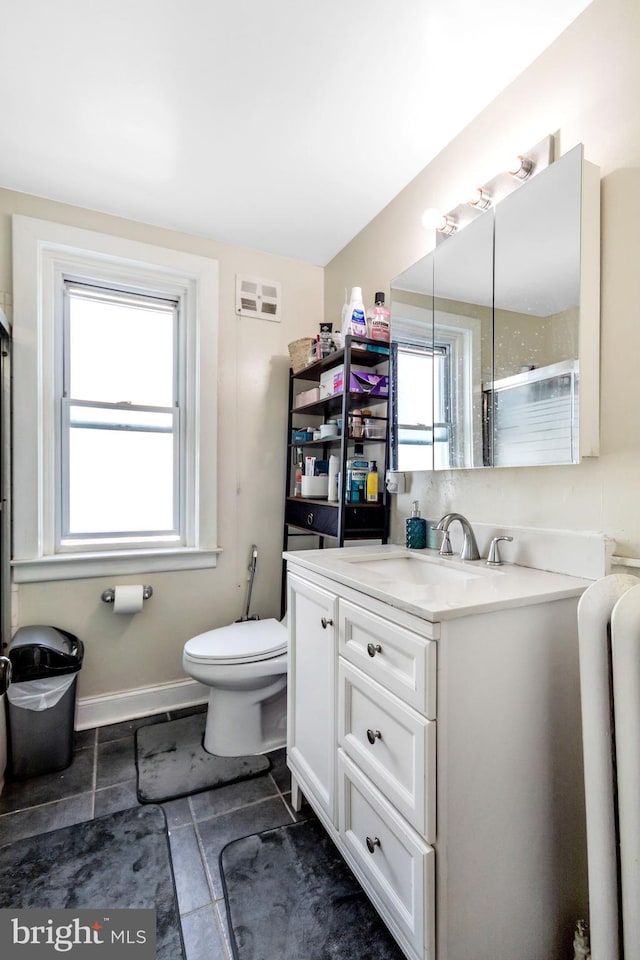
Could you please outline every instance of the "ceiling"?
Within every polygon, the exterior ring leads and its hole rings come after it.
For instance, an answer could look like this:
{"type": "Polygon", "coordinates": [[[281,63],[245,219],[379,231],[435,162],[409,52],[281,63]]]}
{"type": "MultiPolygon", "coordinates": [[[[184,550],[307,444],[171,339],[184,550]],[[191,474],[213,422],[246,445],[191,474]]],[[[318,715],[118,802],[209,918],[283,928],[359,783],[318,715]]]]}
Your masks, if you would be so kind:
{"type": "Polygon", "coordinates": [[[1,57],[0,186],[324,266],[485,106],[535,58],[591,1],[587,0],[483,0],[322,0],[86,0],[0,0],[1,57]]]}

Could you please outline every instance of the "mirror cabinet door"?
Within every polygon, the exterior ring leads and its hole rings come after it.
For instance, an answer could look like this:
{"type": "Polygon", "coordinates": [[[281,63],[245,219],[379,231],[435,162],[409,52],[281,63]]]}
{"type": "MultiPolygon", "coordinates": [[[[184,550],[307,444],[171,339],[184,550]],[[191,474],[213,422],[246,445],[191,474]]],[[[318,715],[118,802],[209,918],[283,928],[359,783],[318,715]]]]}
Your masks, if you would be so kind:
{"type": "Polygon", "coordinates": [[[494,379],[485,381],[486,401],[491,423],[492,460],[493,466],[511,466],[576,463],[580,459],[578,419],[581,210],[582,146],[576,147],[495,206],[494,359],[494,379]]]}
{"type": "Polygon", "coordinates": [[[434,414],[434,381],[439,375],[439,362],[434,360],[433,325],[433,254],[429,254],[394,280],[391,287],[392,359],[391,417],[392,427],[391,462],[394,469],[402,471],[433,470],[434,414]]]}
{"type": "Polygon", "coordinates": [[[485,424],[483,384],[493,380],[493,219],[491,213],[476,218],[459,233],[442,241],[434,250],[434,357],[441,356],[442,376],[434,379],[434,469],[445,469],[481,467],[490,463],[485,424]]]}

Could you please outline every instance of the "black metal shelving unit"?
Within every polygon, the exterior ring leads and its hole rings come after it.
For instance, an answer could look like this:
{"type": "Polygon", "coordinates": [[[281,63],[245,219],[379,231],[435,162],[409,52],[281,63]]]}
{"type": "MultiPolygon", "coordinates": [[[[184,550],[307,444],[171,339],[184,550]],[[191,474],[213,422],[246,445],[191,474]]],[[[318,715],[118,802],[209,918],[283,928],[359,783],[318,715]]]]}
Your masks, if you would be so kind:
{"type": "MultiPolygon", "coordinates": [[[[346,391],[328,396],[302,406],[295,406],[295,399],[303,384],[319,384],[324,373],[344,364],[343,382],[350,385],[352,369],[367,369],[389,374],[390,345],[365,338],[346,335],[343,348],[297,372],[290,371],[289,388],[283,550],[290,549],[290,533],[316,535],[319,539],[318,546],[343,546],[346,540],[379,540],[386,544],[389,533],[389,502],[383,480],[389,464],[389,397],[346,391]],[[341,480],[338,501],[294,496],[295,469],[299,459],[304,459],[304,451],[321,459],[328,459],[331,454],[338,454],[341,480]],[[383,456],[376,457],[379,475],[379,494],[377,503],[350,503],[346,501],[346,463],[355,453],[356,445],[362,449],[362,456],[368,460],[367,449],[383,448],[383,456]],[[296,442],[292,440],[293,431],[302,428],[310,418],[324,420],[341,417],[341,430],[336,438],[296,442]],[[384,436],[380,438],[353,437],[350,433],[350,416],[354,409],[371,409],[371,419],[384,423],[384,436]]],[[[283,610],[285,597],[283,583],[283,610]]]]}

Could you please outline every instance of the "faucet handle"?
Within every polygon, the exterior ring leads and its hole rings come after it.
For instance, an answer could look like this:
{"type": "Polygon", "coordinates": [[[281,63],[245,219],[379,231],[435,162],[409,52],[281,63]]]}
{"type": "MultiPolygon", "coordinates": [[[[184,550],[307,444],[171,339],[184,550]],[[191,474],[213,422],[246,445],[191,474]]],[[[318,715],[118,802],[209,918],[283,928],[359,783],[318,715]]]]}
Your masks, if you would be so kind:
{"type": "Polygon", "coordinates": [[[500,541],[513,541],[513,536],[499,536],[492,539],[487,560],[487,565],[502,565],[503,562],[500,555],[499,546],[498,547],[500,541]]]}
{"type": "Polygon", "coordinates": [[[442,530],[442,541],[439,552],[439,556],[451,556],[453,552],[450,540],[450,535],[448,530],[442,530]]]}

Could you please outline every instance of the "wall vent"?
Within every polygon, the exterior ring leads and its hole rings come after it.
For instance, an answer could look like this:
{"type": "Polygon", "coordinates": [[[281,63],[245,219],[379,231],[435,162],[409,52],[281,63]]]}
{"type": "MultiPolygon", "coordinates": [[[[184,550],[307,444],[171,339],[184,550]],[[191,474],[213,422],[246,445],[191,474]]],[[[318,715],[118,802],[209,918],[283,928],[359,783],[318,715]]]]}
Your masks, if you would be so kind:
{"type": "Polygon", "coordinates": [[[236,275],[236,313],[240,316],[279,322],[281,318],[281,286],[280,282],[253,277],[236,275]]]}

